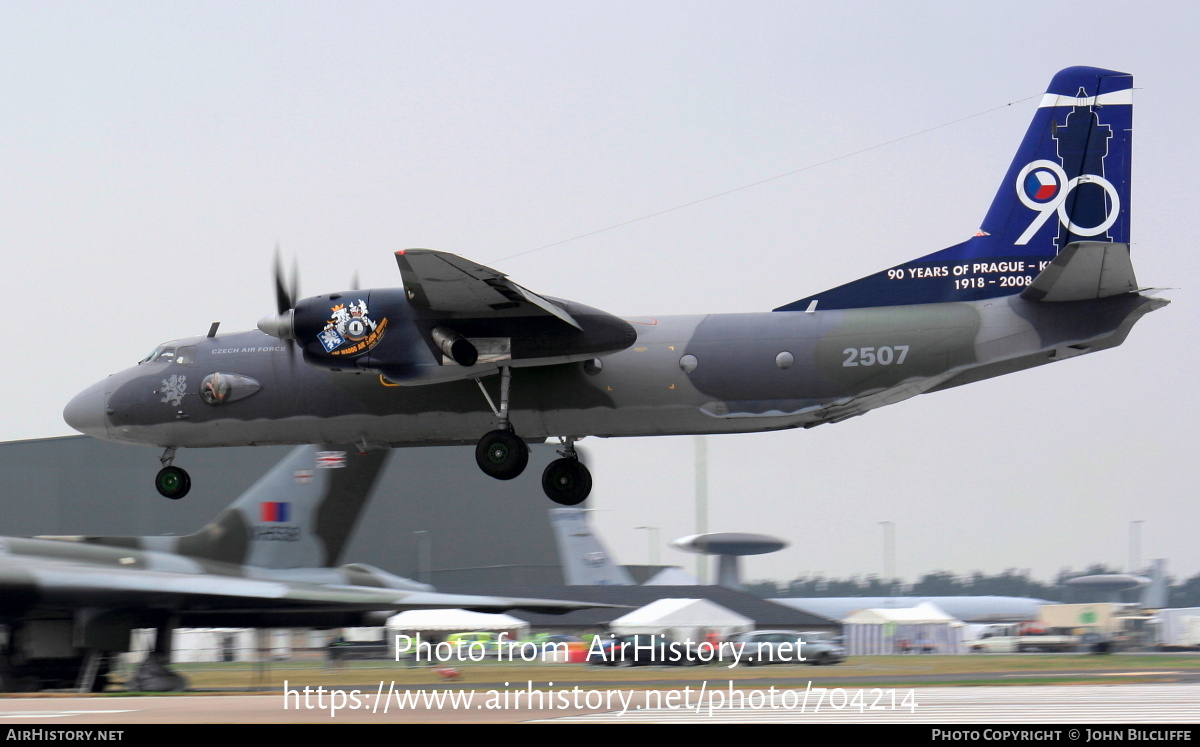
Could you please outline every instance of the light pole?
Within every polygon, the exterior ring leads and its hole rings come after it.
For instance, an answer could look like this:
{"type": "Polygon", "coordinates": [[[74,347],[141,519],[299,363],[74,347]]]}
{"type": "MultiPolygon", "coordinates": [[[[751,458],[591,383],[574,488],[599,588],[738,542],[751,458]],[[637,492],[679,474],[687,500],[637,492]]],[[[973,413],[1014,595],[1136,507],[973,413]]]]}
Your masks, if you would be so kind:
{"type": "Polygon", "coordinates": [[[1133,574],[1139,572],[1140,566],[1140,544],[1141,526],[1145,520],[1134,520],[1130,521],[1129,556],[1129,573],[1133,574]]]}
{"type": "MultiPolygon", "coordinates": [[[[706,439],[703,435],[695,436],[695,518],[696,534],[704,534],[708,532],[708,473],[707,466],[708,460],[706,439]]],[[[707,558],[701,554],[697,561],[697,576],[701,585],[707,585],[707,558]]]]}
{"type": "Polygon", "coordinates": [[[894,580],[895,576],[895,525],[893,521],[886,520],[877,522],[884,527],[883,547],[884,557],[884,574],[889,590],[889,595],[894,596],[895,588],[894,580]]]}

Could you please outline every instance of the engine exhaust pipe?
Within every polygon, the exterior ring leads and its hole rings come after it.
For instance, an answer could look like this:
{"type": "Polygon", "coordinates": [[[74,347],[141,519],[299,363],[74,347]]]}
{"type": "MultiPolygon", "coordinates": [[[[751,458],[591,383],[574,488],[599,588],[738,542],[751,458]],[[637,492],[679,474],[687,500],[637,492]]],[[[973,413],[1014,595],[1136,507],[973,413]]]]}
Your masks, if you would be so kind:
{"type": "Polygon", "coordinates": [[[435,327],[431,332],[431,337],[434,342],[443,353],[459,365],[466,367],[474,366],[478,359],[478,352],[475,346],[468,340],[452,330],[442,327],[435,327]]]}

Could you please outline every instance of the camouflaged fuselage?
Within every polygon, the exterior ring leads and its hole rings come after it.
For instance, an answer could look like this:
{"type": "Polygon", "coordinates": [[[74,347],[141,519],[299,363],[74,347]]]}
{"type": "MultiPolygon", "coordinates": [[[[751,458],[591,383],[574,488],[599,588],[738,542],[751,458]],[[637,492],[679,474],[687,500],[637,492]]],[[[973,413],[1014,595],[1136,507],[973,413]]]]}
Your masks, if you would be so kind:
{"type": "MultiPolygon", "coordinates": [[[[638,339],[628,349],[592,361],[512,370],[511,419],[517,433],[530,442],[556,436],[641,436],[750,432],[812,426],[841,420],[908,397],[1119,345],[1140,316],[1168,302],[1136,293],[1089,301],[1043,304],[1012,296],[969,302],[837,310],[630,318],[638,339]]],[[[417,386],[398,386],[372,370],[334,372],[306,365],[281,342],[257,331],[168,342],[177,349],[192,348],[185,362],[144,363],[114,375],[80,395],[95,412],[87,434],[124,443],[185,447],[339,442],[378,445],[472,443],[497,420],[476,383],[470,379],[417,386]],[[215,372],[253,381],[258,387],[245,397],[212,406],[201,397],[200,383],[215,372]]],[[[482,379],[495,400],[498,394],[497,376],[482,379]]]]}

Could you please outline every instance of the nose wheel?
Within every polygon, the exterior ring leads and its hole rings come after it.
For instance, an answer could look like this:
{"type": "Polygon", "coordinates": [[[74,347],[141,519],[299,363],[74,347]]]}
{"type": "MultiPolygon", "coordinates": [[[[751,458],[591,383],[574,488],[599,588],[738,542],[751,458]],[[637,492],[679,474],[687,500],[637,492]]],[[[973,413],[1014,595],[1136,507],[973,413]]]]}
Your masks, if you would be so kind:
{"type": "Polygon", "coordinates": [[[155,487],[161,496],[174,500],[182,499],[190,490],[191,484],[190,477],[186,471],[181,468],[172,465],[175,454],[175,447],[169,447],[164,452],[160,460],[163,466],[155,477],[155,487]]]}

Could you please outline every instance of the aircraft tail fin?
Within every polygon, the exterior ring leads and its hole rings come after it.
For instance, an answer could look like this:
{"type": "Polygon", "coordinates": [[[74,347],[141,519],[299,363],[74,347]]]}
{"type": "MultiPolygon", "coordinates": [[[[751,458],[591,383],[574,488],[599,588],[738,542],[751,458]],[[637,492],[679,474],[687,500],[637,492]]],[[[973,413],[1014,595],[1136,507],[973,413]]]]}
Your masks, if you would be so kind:
{"type": "Polygon", "coordinates": [[[1162,609],[1168,607],[1169,595],[1168,579],[1166,572],[1166,559],[1156,559],[1151,561],[1150,584],[1143,588],[1141,594],[1139,602],[1140,606],[1145,609],[1162,609]]]}
{"type": "Polygon", "coordinates": [[[978,300],[1023,293],[1057,256],[1075,242],[1120,244],[1129,245],[1132,77],[1125,73],[1089,67],[1071,67],[1055,75],[977,233],[967,241],[775,309],[779,311],[809,311],[978,300]]]}
{"type": "Polygon", "coordinates": [[[350,537],[390,452],[383,449],[360,454],[354,446],[307,445],[296,448],[211,522],[198,532],[175,539],[173,551],[191,557],[270,568],[298,568],[331,567],[339,563],[350,537]]]}
{"type": "Polygon", "coordinates": [[[592,529],[588,517],[590,509],[566,508],[549,509],[550,520],[555,533],[566,586],[616,585],[631,585],[635,583],[627,570],[616,564],[592,529]]]}

